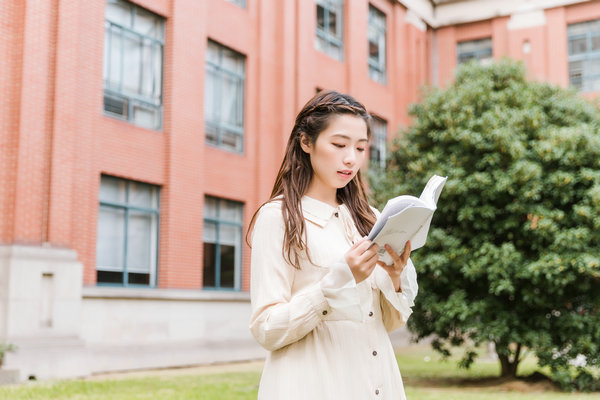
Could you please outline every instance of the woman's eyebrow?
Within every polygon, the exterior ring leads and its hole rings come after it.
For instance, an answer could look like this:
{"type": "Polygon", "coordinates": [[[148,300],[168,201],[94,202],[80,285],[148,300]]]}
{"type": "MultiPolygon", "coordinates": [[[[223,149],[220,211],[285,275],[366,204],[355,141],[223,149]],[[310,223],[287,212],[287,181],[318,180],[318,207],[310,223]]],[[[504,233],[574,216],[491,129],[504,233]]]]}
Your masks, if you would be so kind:
{"type": "MultiPolygon", "coordinates": [[[[338,137],[349,140],[352,140],[352,138],[346,135],[342,134],[333,134],[332,137],[338,137]]],[[[357,141],[361,142],[366,142],[369,140],[366,138],[362,138],[357,141]]]]}

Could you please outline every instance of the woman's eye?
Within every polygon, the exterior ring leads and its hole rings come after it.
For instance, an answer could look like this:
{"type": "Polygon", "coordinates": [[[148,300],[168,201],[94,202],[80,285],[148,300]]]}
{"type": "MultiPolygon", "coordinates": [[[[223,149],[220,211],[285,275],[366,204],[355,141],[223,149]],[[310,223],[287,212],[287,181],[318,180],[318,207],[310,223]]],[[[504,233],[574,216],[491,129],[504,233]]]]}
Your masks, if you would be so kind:
{"type": "Polygon", "coordinates": [[[334,146],[338,148],[341,148],[346,147],[344,146],[346,145],[333,143],[334,146]]]}
{"type": "Polygon", "coordinates": [[[356,149],[360,152],[364,152],[365,150],[365,148],[358,148],[356,149]]]}

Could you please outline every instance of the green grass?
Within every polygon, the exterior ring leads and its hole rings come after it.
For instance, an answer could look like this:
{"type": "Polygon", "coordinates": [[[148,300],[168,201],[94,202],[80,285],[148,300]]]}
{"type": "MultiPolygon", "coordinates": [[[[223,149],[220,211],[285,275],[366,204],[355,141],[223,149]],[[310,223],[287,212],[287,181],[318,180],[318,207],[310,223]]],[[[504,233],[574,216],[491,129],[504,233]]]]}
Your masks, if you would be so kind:
{"type": "MultiPolygon", "coordinates": [[[[235,370],[235,364],[232,372],[223,373],[211,370],[201,373],[192,374],[184,369],[181,373],[158,374],[148,377],[143,377],[95,380],[75,380],[28,383],[12,386],[0,387],[0,400],[14,400],[20,399],[33,400],[51,399],[86,400],[110,399],[115,400],[151,399],[204,400],[222,399],[233,400],[245,400],[256,399],[261,370],[258,366],[255,370],[235,370]]],[[[458,369],[455,360],[443,361],[431,349],[424,347],[416,347],[398,351],[397,358],[405,383],[408,400],[510,400],[514,399],[551,400],[600,400],[600,393],[589,394],[565,393],[555,391],[547,384],[506,383],[498,380],[499,369],[498,362],[483,358],[477,361],[470,370],[458,369]]],[[[535,359],[526,358],[520,367],[519,374],[528,375],[536,370],[535,359]]]]}

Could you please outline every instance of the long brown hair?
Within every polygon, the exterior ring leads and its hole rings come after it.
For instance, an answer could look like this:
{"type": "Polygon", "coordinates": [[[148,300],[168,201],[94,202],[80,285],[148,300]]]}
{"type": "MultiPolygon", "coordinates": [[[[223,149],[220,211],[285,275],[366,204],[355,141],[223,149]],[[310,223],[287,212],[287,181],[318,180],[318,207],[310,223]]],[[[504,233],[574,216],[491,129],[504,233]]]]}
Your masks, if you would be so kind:
{"type": "MultiPolygon", "coordinates": [[[[367,137],[371,137],[370,116],[365,107],[351,96],[334,91],[321,91],[308,101],[296,117],[295,123],[288,141],[284,158],[276,179],[269,199],[264,205],[281,196],[282,207],[282,215],[285,225],[285,231],[282,251],[284,259],[296,268],[300,268],[299,256],[303,251],[310,261],[306,240],[305,225],[301,204],[301,199],[306,192],[313,177],[313,173],[309,154],[305,153],[301,147],[301,139],[303,134],[314,144],[321,132],[327,128],[331,118],[336,115],[349,114],[362,118],[365,122],[367,127],[367,137]]],[[[360,169],[353,179],[343,188],[337,189],[337,201],[346,205],[360,234],[366,236],[375,222],[375,216],[369,205],[360,169]]],[[[248,233],[252,230],[258,211],[252,217],[248,233]]]]}

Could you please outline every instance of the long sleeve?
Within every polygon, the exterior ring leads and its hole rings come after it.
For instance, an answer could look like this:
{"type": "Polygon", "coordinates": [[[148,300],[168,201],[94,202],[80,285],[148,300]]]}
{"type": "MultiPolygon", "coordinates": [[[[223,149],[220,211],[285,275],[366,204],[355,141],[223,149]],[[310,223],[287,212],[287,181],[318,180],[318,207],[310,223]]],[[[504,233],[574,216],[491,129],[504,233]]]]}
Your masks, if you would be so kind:
{"type": "Polygon", "coordinates": [[[380,291],[380,301],[383,321],[387,331],[389,332],[399,328],[405,324],[412,313],[411,307],[414,306],[414,301],[418,292],[417,273],[410,257],[401,275],[401,292],[396,292],[392,281],[388,273],[381,267],[377,266],[375,270],[375,282],[380,291]]]}
{"type": "Polygon", "coordinates": [[[343,261],[336,263],[329,268],[329,272],[320,280],[296,293],[292,293],[295,269],[284,260],[282,253],[284,226],[280,205],[274,202],[262,207],[256,219],[252,236],[251,277],[251,292],[252,314],[250,322],[250,329],[257,342],[266,349],[272,351],[298,341],[310,332],[334,309],[351,319],[361,319],[362,315],[357,287],[350,269],[343,261]]]}

